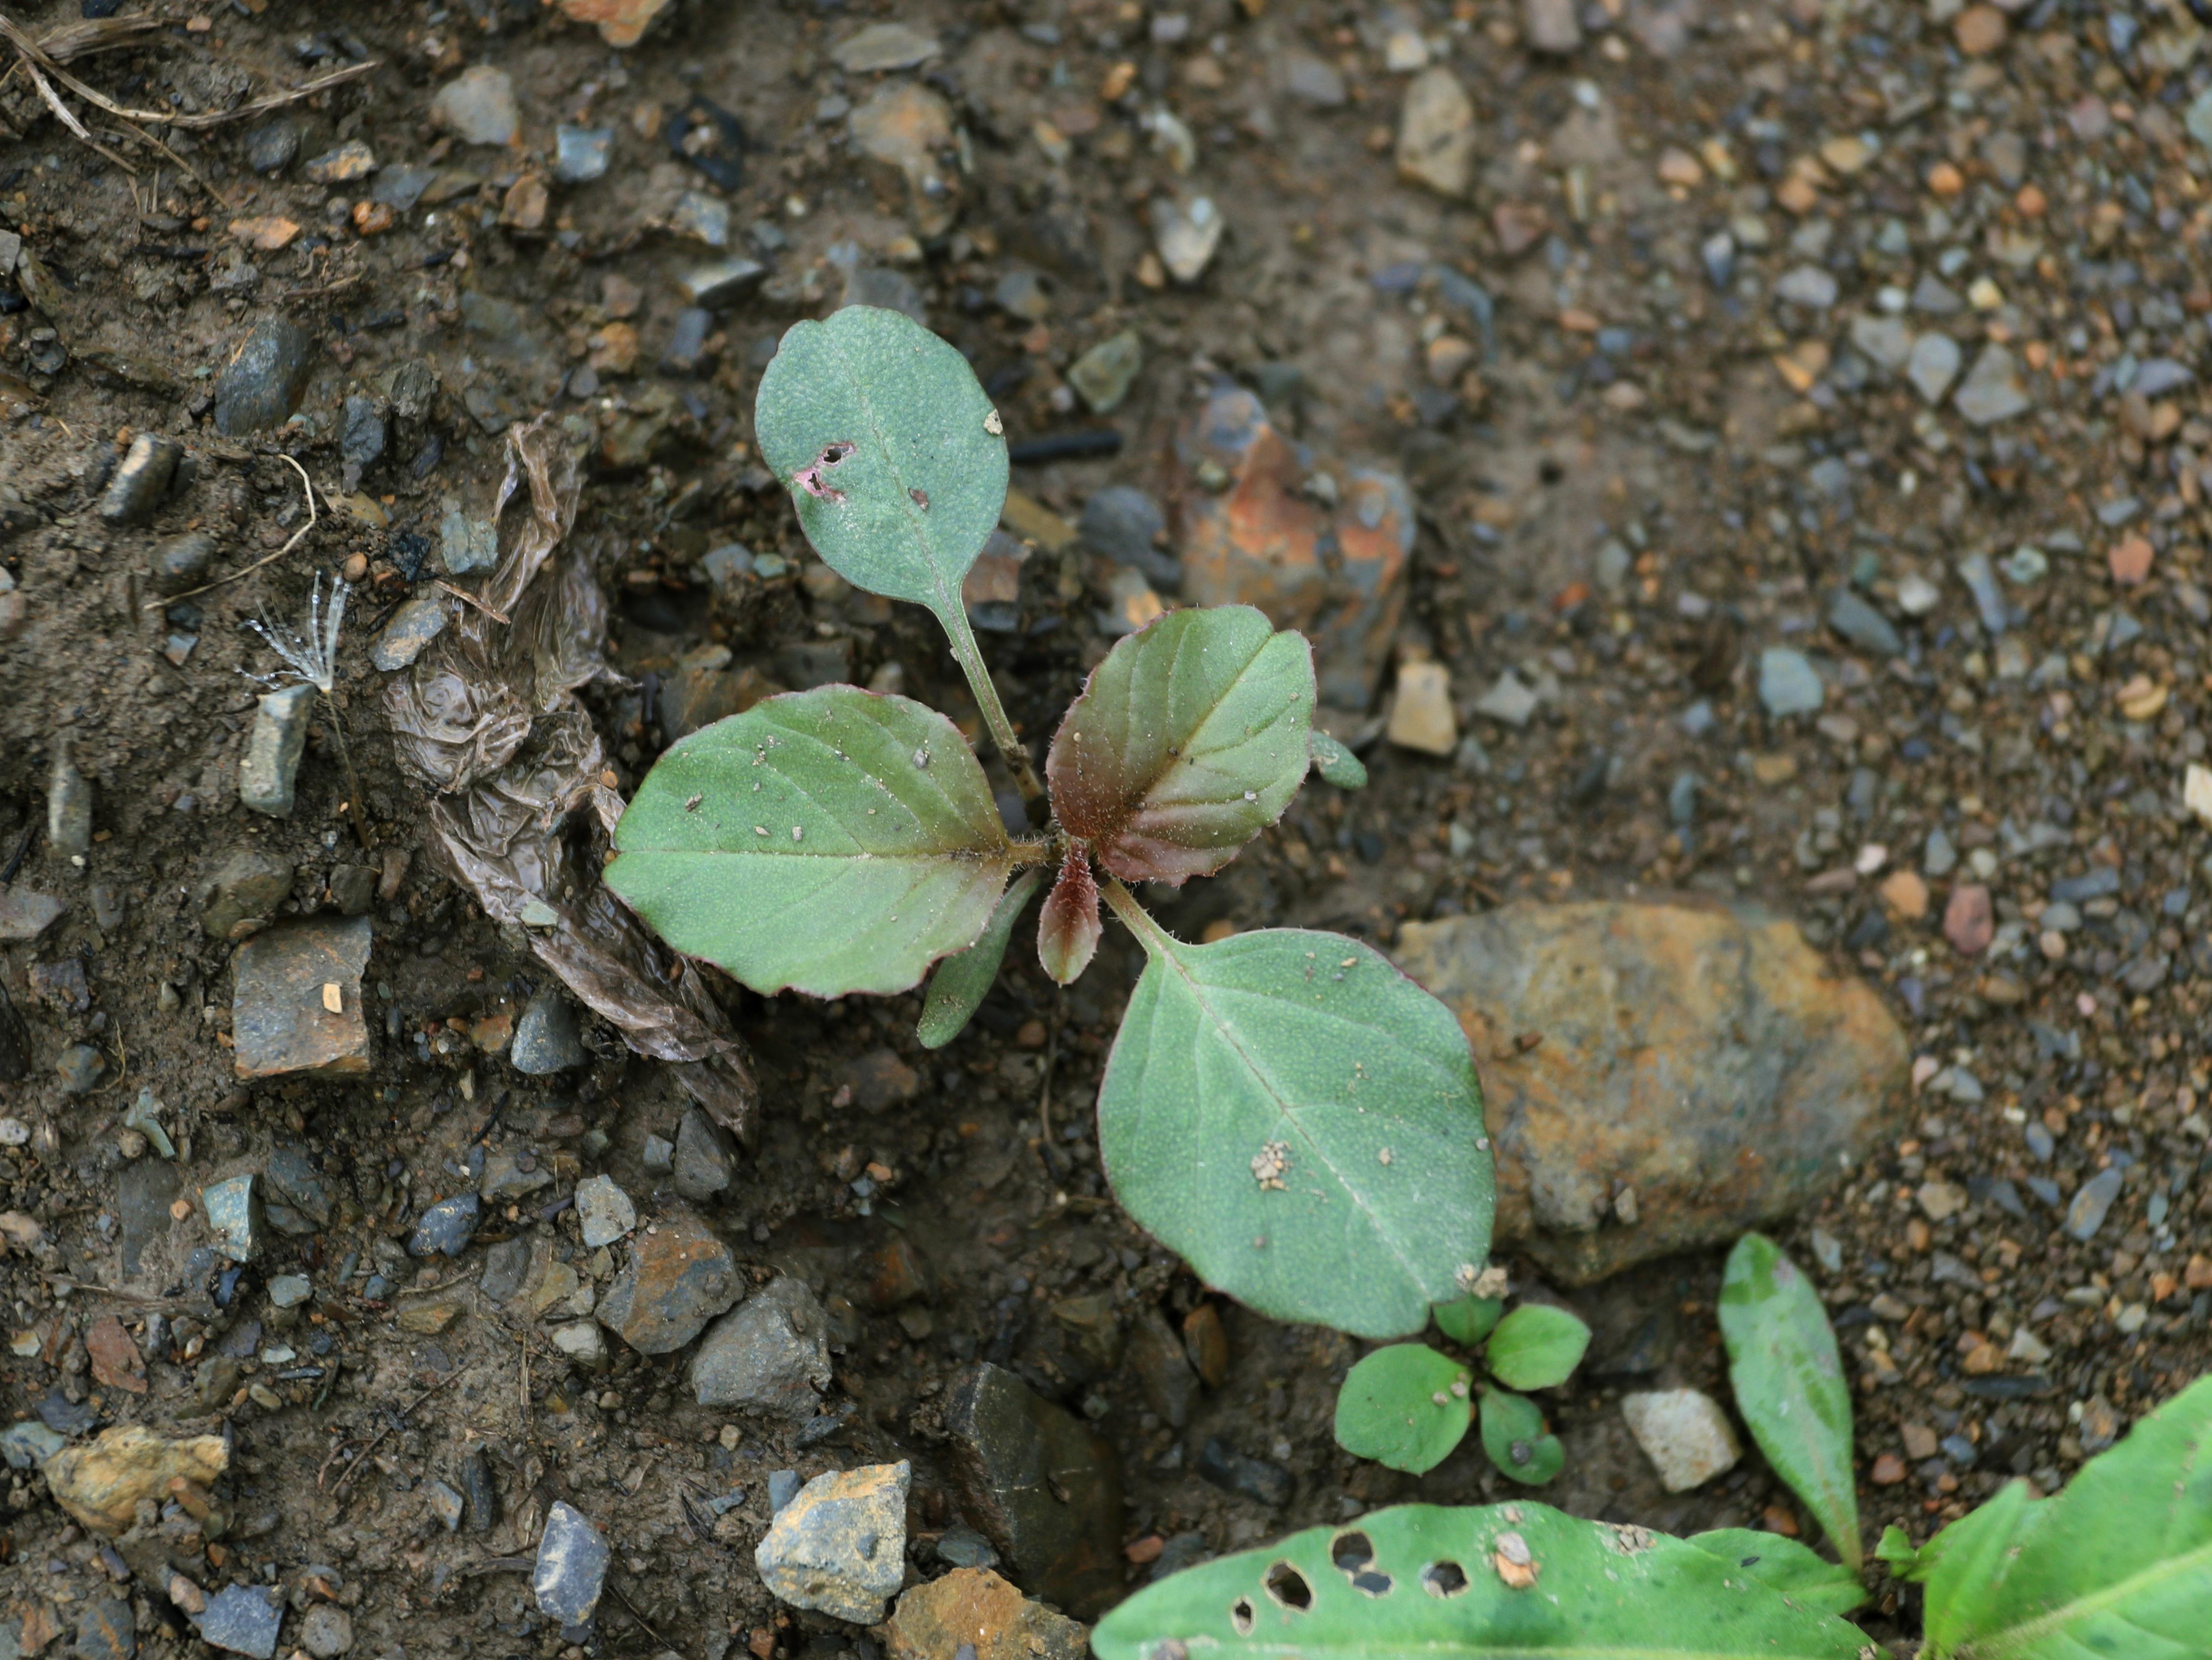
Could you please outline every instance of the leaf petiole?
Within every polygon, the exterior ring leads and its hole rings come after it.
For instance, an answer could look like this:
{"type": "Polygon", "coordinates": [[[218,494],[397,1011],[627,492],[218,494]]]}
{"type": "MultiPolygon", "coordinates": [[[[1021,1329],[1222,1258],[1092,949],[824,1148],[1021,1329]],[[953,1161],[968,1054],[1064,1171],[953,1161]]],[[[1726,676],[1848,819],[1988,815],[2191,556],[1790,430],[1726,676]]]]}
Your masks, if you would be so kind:
{"type": "Polygon", "coordinates": [[[933,607],[946,633],[953,654],[963,672],[998,749],[1014,775],[1014,781],[1026,803],[1043,797],[1045,789],[996,692],[958,593],[949,594],[942,605],[933,607]]]}
{"type": "Polygon", "coordinates": [[[1119,879],[1109,876],[1100,891],[1109,906],[1139,938],[1151,956],[1174,955],[1176,942],[1165,932],[1119,879]]]}

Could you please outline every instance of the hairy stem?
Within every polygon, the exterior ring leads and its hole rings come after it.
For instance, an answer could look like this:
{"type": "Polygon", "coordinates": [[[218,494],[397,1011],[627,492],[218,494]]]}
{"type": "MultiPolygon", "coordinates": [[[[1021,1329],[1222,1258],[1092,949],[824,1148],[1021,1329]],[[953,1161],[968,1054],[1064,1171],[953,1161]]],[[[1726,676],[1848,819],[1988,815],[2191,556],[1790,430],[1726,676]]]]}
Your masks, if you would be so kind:
{"type": "Polygon", "coordinates": [[[954,656],[963,669],[997,747],[1014,776],[1015,782],[1025,802],[1037,801],[1046,791],[1000,700],[964,609],[956,596],[946,609],[938,612],[947,633],[954,656]]]}
{"type": "Polygon", "coordinates": [[[1134,933],[1151,956],[1170,951],[1175,942],[1118,878],[1109,877],[1102,891],[1110,908],[1134,933]]]}

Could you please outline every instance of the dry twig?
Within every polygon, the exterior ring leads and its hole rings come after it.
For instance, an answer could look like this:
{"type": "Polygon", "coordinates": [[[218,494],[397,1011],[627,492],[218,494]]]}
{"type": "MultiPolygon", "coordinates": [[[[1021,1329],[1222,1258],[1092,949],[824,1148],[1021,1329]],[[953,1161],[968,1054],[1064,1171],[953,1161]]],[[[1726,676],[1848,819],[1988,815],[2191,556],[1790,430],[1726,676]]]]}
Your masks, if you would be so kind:
{"type": "MultiPolygon", "coordinates": [[[[410,1414],[430,1396],[459,1378],[468,1368],[460,1366],[423,1391],[404,1408],[399,1409],[385,1427],[341,1472],[331,1489],[332,1498],[340,1496],[349,1481],[364,1465],[376,1449],[410,1414]]],[[[319,1470],[317,1487],[321,1489],[323,1471],[326,1471],[330,1461],[326,1459],[322,1470],[319,1470]]]]}
{"type": "Polygon", "coordinates": [[[247,566],[184,592],[149,601],[143,609],[156,609],[211,591],[240,579],[289,554],[316,524],[318,519],[313,488],[305,470],[290,455],[279,456],[301,476],[310,518],[279,549],[247,566]]]}

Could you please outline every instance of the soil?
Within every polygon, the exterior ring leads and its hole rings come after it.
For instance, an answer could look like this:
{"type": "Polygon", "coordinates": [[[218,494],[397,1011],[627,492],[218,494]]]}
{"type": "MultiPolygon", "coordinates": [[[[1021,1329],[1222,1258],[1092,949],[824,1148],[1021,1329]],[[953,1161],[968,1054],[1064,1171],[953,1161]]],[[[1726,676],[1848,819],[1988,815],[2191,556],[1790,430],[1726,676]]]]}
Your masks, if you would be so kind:
{"type": "MultiPolygon", "coordinates": [[[[559,1653],[526,1571],[544,1507],[565,1497],[613,1544],[613,1589],[595,1639],[614,1654],[868,1651],[853,1627],[778,1609],[751,1566],[771,1471],[912,1458],[915,1562],[963,1518],[943,1451],[943,1396],[980,1356],[1097,1424],[1121,1460],[1132,1581],[1194,1558],[1414,1497],[1501,1496],[1472,1442],[1419,1480],[1343,1455],[1329,1433],[1335,1386],[1358,1346],[1221,1308],[1231,1362],[1180,1427],[1134,1361],[1102,1367],[1054,1308],[1101,1292],[1176,1324],[1206,1300],[1108,1196],[1088,1122],[1134,964],[1117,930],[1065,994],[1018,947],[1000,987],[956,1046],[914,1042],[920,998],[723,1000],[756,1064],[760,1106],[741,1173],[711,1218],[755,1279],[802,1275],[823,1297],[836,1384],[805,1430],[692,1405],[679,1354],[574,1366],[541,1330],[470,1293],[467,1312],[434,1334],[394,1319],[420,1289],[465,1288],[504,1237],[536,1235],[602,1281],[563,1202],[580,1174],[609,1173],[649,1209],[648,1136],[673,1138],[687,1099],[666,1070],[594,1027],[588,1065],[526,1077],[471,1035],[547,981],[515,930],[496,927],[422,851],[424,792],[395,765],[368,651],[456,498],[482,511],[505,464],[500,428],[550,403],[592,450],[576,537],[615,603],[609,655],[627,680],[585,694],[627,793],[666,739],[659,689],[703,644],[778,685],[894,677],[976,728],[951,660],[921,612],[856,595],[811,561],[751,445],[750,398],[775,340],[835,301],[854,264],[913,283],[932,324],[969,352],[1018,442],[1080,429],[1118,433],[1118,450],[1016,467],[1016,486],[1069,518],[1108,482],[1176,488],[1177,424],[1224,375],[1267,388],[1277,418],[1318,453],[1397,467],[1423,506],[1399,650],[1452,666],[1462,727],[1480,742],[1437,759],[1372,742],[1363,795],[1314,788],[1224,876],[1164,898],[1158,913],[1184,936],[1276,923],[1328,926],[1389,946],[1405,920],[1531,896],[1633,896],[1691,888],[1759,900],[1884,989],[1919,1053],[1970,1075],[1917,1100],[1908,1134],[1779,1232],[1838,1315],[1856,1385],[1862,1468],[1918,1438],[1965,1439],[1862,1494],[1917,1538],[2016,1473],[2049,1487],[2204,1367],[2201,831],[2179,804],[2182,765],[2202,754],[2202,556],[2194,449],[2044,380],[2036,439],[1995,435],[1906,391],[1773,359],[1837,330],[1715,288],[1706,239],[1776,207],[1832,135],[1880,125],[1885,148],[1863,176],[1831,155],[1802,216],[1846,221],[1835,263],[1867,296],[1913,258],[1879,252],[1878,225],[1922,228],[1930,164],[2034,128],[2033,175],[2081,211],[2113,208],[2105,241],[2002,269],[2014,347],[2045,338],[2081,366],[2201,344],[2198,252],[2094,184],[2065,197],[2085,97],[2176,107],[2186,76],[2151,74],[2116,89],[2062,42],[2011,48],[2021,80],[1993,86],[1946,32],[1880,4],[1688,12],[1632,5],[1569,60],[1532,53],[1516,5],[1407,11],[1450,45],[1477,107],[1479,177],[1468,200],[1443,199],[1393,175],[1400,76],[1384,68],[1389,15],[1299,0],[905,7],[944,53],[917,73],[951,100],[964,135],[945,196],[915,198],[848,153],[838,100],[860,102],[877,76],[843,73],[828,53],[865,19],[830,6],[682,4],[620,51],[530,0],[344,9],[270,0],[210,9],[71,71],[134,105],[191,111],[373,58],[377,68],[275,117],[300,130],[297,162],[259,174],[247,135],[268,118],[171,134],[174,158],[94,122],[134,173],[71,136],[16,73],[0,84],[0,234],[12,227],[61,291],[0,312],[0,857],[15,890],[64,899],[42,937],[0,948],[0,984],[28,1024],[32,1064],[0,1108],[30,1127],[0,1153],[0,1204],[44,1237],[0,1263],[15,1346],[0,1363],[6,1417],[89,1408],[87,1422],[234,1438],[224,1537],[191,1558],[194,1578],[277,1583],[350,1609],[360,1652],[559,1653]],[[229,940],[210,940],[198,891],[240,850],[266,850],[297,870],[287,912],[328,905],[333,871],[365,862],[319,704],[289,818],[242,808],[236,769],[260,688],[276,665],[251,619],[297,626],[318,574],[367,562],[354,590],[337,678],[376,869],[404,875],[373,906],[372,1068],[365,1075],[241,1084],[233,1073],[229,940]],[[1954,948],[1929,912],[1883,901],[1851,864],[1860,843],[1916,866],[1929,830],[1991,853],[1996,922],[2018,925],[1984,959],[1954,948]],[[332,1200],[331,1221],[276,1235],[241,1278],[215,1263],[191,1200],[207,1184],[304,1148],[332,1200]],[[224,437],[213,388],[248,331],[280,312],[315,345],[300,415],[276,433],[224,437]],[[686,368],[662,358],[688,303],[678,280],[715,256],[667,228],[682,189],[723,198],[769,279],[714,315],[686,368]],[[1159,286],[1142,203],[1192,183],[1137,117],[1172,105],[1228,239],[1199,282],[1159,286]],[[2008,637],[2060,663],[2057,682],[2005,673],[1954,553],[2040,538],[2053,557],[2008,637]],[[465,1186],[471,1147],[551,1181],[487,1212],[476,1250],[424,1268],[399,1251],[429,1203],[465,1186]],[[306,165],[344,142],[470,175],[385,225],[359,182],[317,185],[306,165]],[[1887,664],[1820,634],[1828,594],[1859,579],[1891,613],[1923,571],[1944,589],[1887,664]],[[97,511],[131,436],[167,433],[198,471],[145,524],[112,526],[97,511]],[[511,76],[523,115],[507,148],[461,144],[430,118],[431,97],[465,65],[511,76]],[[1082,350],[1133,325],[1146,347],[1130,402],[1099,419],[1076,412],[1063,373],[1082,350]],[[396,369],[427,364],[443,389],[347,478],[349,395],[386,399],[396,369]],[[1439,332],[1480,333],[1421,274],[1438,261],[1480,279],[1498,300],[1473,379],[1429,379],[1439,332]],[[1824,655],[1827,712],[1816,724],[1761,706],[1761,648],[1790,639],[1824,655]],[[2078,1242],[2028,1178],[2122,1166],[2129,1184],[2103,1229],[2078,1242]],[[505,1500],[490,1532],[448,1533],[427,1486],[484,1448],[505,1500]],[[2131,490],[2149,503],[2156,574],[2115,594],[2098,505],[2131,490]],[[2048,878],[2116,871],[2112,902],[2053,954],[2037,924],[2048,878]],[[204,529],[228,583],[165,606],[148,576],[166,538],[204,529]],[[607,177],[555,184],[534,225],[557,121],[615,131],[607,177]],[[95,833],[81,861],[48,843],[56,755],[91,781],[95,833]],[[671,147],[704,105],[733,114],[745,137],[733,186],[671,147]],[[1195,1473],[1209,1438],[1282,1469],[1287,1503],[1231,1493],[1195,1473]],[[145,1393],[100,1383],[86,1346],[102,1314],[147,1352],[145,1393]],[[2006,1393],[1965,1362],[2030,1327],[2051,1353],[2006,1393]],[[1526,728],[1473,721],[1472,698],[1510,668],[1545,707],[1526,728]],[[173,1187],[132,1175],[156,1155],[122,1124],[149,1088],[179,1154],[173,1187]],[[1726,129],[1735,194],[1663,149],[1726,129]],[[1286,52],[1332,64],[1340,106],[1283,91],[1286,52]],[[783,573],[717,585],[708,550],[739,542],[783,573]],[[1010,269],[1041,271],[1042,320],[997,308],[1010,269]],[[67,1094],[66,1049],[101,1052],[106,1079],[67,1094]],[[281,215],[289,245],[258,251],[231,221],[281,215]],[[200,1363],[235,1353],[235,1393],[198,1393],[200,1363]],[[125,1191],[160,1224],[130,1264],[125,1191]],[[279,1310],[270,1278],[310,1274],[317,1293],[279,1310]]],[[[1706,1487],[1668,1495],[1618,1409],[1625,1390],[1698,1385],[1725,1399],[1716,1251],[1529,1293],[1578,1309],[1598,1333],[1590,1362],[1547,1401],[1567,1472],[1543,1495],[1565,1509],[1675,1530],[1746,1524],[1814,1531],[1755,1455],[1706,1487]]],[[[1031,557],[1018,625],[985,638],[1014,718],[1045,734],[1103,652],[1109,566],[1073,552],[1031,557]]],[[[64,1623],[109,1581],[99,1540],[70,1525],[30,1472],[14,1471],[0,1558],[64,1623]]],[[[141,1642],[191,1641],[156,1587],[137,1586],[141,1642]]],[[[1913,1631],[1913,1602],[1885,1584],[1873,1627],[1913,1631]]],[[[2171,136],[2096,141],[2180,169],[2171,136]]],[[[1807,263],[1784,247],[1736,250],[1747,270],[1807,263]]],[[[9,9],[34,35],[76,5],[9,9]]]]}

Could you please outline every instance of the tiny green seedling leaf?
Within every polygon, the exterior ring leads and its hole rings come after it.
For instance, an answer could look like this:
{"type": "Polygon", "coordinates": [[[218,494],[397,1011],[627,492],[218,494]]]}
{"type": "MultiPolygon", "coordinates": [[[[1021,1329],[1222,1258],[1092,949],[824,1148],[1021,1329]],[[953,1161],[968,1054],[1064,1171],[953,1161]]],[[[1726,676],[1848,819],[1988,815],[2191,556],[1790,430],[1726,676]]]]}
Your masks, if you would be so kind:
{"type": "Polygon", "coordinates": [[[1180,1656],[1218,1657],[1218,1660],[1363,1660],[1419,1656],[1447,1660],[1553,1656],[1606,1660],[1862,1660],[1870,1640],[1856,1625],[1792,1601],[1738,1567],[1691,1544],[1645,1529],[1578,1519],[1529,1499],[1481,1507],[1402,1506],[1373,1512],[1340,1526],[1310,1529],[1267,1547],[1212,1560],[1146,1587],[1113,1609],[1091,1635],[1097,1660],[1172,1660],[1180,1656]]]}
{"type": "Polygon", "coordinates": [[[1040,961],[1049,976],[1061,985],[1072,984],[1091,963],[1103,931],[1096,881],[1088,857],[1080,847],[1070,846],[1066,854],[1059,875],[1041,912],[1038,934],[1040,961]]]}
{"type": "Polygon", "coordinates": [[[1846,1566],[1856,1575],[1863,1563],[1856,1495],[1850,1398],[1832,1330],[1817,1293],[1805,1275],[1772,1241],[1753,1233],[1739,1240],[1728,1260],[1717,1312],[1729,1360],[1730,1380],[1740,1412],[1768,1462],[1817,1518],[1846,1566]]]}
{"type": "Polygon", "coordinates": [[[2202,1656],[2212,1626],[2212,1377],[2199,1380],[2138,1422],[2121,1443],[2089,1461],[2057,1494],[2037,1499],[2023,1481],[2012,1481],[1977,1510],[1944,1529],[1917,1552],[1905,1574],[1925,1584],[1923,1653],[1931,1660],[1971,1656],[2015,1660],[2075,1660],[2080,1656],[2202,1656]]]}
{"type": "Polygon", "coordinates": [[[1352,1368],[1340,1390],[1334,1416],[1334,1438],[1348,1451],[1408,1474],[1423,1475],[1446,1458],[1465,1435],[1472,1419],[1471,1374],[1466,1367],[1423,1344],[1392,1344],[1367,1355],[1352,1368]]]}
{"type": "Polygon", "coordinates": [[[868,591],[923,604],[944,617],[961,613],[961,582],[999,522],[1008,480],[1008,457],[999,418],[966,360],[957,349],[900,312],[854,305],[822,321],[801,321],[787,331],[762,378],[756,401],[756,428],[763,457],[786,486],[810,542],[835,571],[868,591]]]}
{"type": "Polygon", "coordinates": [[[1492,1372],[1511,1389],[1526,1390],[1553,1387],[1565,1380],[1583,1358],[1591,1339],[1590,1329],[1571,1312],[1551,1306],[1523,1304],[1504,1317],[1490,1336],[1485,1357],[1492,1372]]]}
{"type": "Polygon", "coordinates": [[[1214,1286],[1279,1320],[1324,1324],[1358,1336],[1384,1338],[1412,1334],[1425,1325],[1431,1304],[1465,1289],[1486,1259],[1494,1188],[1478,1087],[1467,1040],[1453,1014],[1370,948],[1340,936],[1304,930],[1260,930],[1206,946],[1173,941],[1117,886],[1108,895],[1145,945],[1149,960],[1128,1004],[1100,1090],[1099,1130],[1103,1163],[1127,1212],[1214,1286]]]}
{"type": "Polygon", "coordinates": [[[1798,1602],[1841,1617],[1869,1601],[1867,1589],[1847,1567],[1826,1560],[1802,1542],[1779,1535],[1742,1529],[1726,1529],[1693,1535],[1686,1542],[1728,1561],[1798,1602]]]}
{"type": "Polygon", "coordinates": [[[1233,606],[1170,612],[1117,644],[1091,676],[1055,736],[1046,765],[1054,807],[1068,835],[1089,845],[1106,870],[1125,879],[1176,883],[1221,869],[1249,839],[1279,818],[1307,774],[1315,682],[1310,649],[1301,635],[1276,630],[1256,609],[1233,606]]]}
{"type": "Polygon", "coordinates": [[[1511,1480],[1529,1485],[1543,1485],[1554,1478],[1564,1466],[1565,1454],[1561,1442],[1547,1430],[1541,1410],[1524,1396],[1486,1386],[1480,1392],[1480,1418],[1481,1443],[1495,1467],[1511,1480]]]}
{"type": "Polygon", "coordinates": [[[789,987],[821,996],[908,990],[936,958],[972,945],[990,919],[1015,858],[981,766],[951,723],[921,704],[843,685],[772,698],[672,745],[650,772],[616,829],[605,882],[676,949],[714,963],[763,994],[789,987]]]}
{"type": "Polygon", "coordinates": [[[1471,1296],[1437,1305],[1432,1312],[1437,1327],[1452,1341],[1471,1349],[1481,1343],[1497,1325],[1504,1307],[1503,1299],[1471,1296]]]}
{"type": "Polygon", "coordinates": [[[1369,780],[1368,770],[1353,752],[1317,726],[1310,733],[1310,747],[1313,768],[1325,782],[1349,792],[1364,788],[1369,780]]]}
{"type": "Polygon", "coordinates": [[[963,1031],[988,994],[1000,968],[1016,921],[1042,878],[1033,869],[1019,875],[996,906],[986,928],[973,946],[943,959],[931,976],[916,1035],[924,1048],[933,1050],[948,1044],[963,1031]]]}
{"type": "Polygon", "coordinates": [[[1875,1558],[1888,1565],[1898,1578],[1909,1579],[1916,1578],[1920,1554],[1903,1529],[1893,1523],[1886,1526],[1873,1553],[1875,1558]]]}

